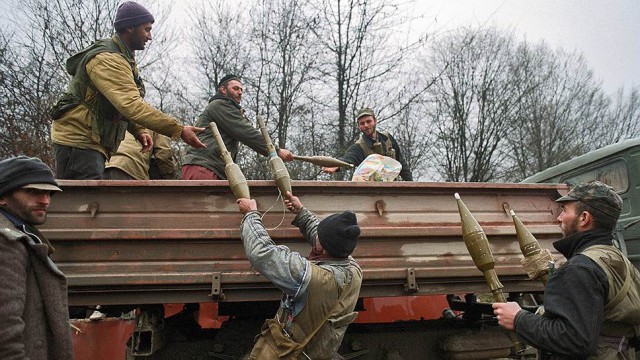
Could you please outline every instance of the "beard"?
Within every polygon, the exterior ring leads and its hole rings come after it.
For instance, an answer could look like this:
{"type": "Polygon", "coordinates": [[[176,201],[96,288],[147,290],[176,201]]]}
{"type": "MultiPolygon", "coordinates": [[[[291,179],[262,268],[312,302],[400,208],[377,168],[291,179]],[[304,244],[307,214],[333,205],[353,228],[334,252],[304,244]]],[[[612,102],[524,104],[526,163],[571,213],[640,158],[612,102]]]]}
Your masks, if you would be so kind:
{"type": "Polygon", "coordinates": [[[563,237],[567,237],[574,234],[578,232],[578,227],[579,219],[577,216],[572,222],[568,223],[563,228],[561,225],[561,231],[563,235],[563,237]]]}
{"type": "Polygon", "coordinates": [[[146,45],[145,41],[140,39],[136,39],[138,40],[135,42],[134,49],[132,50],[136,50],[141,51],[145,49],[145,45],[146,45]]]}

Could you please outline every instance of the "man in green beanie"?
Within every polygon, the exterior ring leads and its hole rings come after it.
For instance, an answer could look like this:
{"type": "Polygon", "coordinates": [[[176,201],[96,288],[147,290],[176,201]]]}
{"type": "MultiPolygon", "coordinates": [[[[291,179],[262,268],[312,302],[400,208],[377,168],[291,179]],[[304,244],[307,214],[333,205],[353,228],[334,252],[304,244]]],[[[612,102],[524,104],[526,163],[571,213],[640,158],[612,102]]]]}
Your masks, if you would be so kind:
{"type": "Polygon", "coordinates": [[[145,129],[150,129],[174,140],[181,139],[195,148],[205,147],[196,135],[204,129],[180,124],[178,120],[160,111],[144,101],[145,87],[139,75],[134,54],[136,50],[143,50],[147,42],[152,40],[151,32],[154,18],[148,10],[136,2],[126,1],[119,6],[115,17],[114,26],[116,33],[112,38],[99,40],[67,60],[66,69],[72,78],[65,93],[51,111],[53,121],[51,134],[54,145],[57,179],[99,179],[103,177],[105,162],[117,150],[128,130],[141,145],[142,151],[149,151],[152,146],[152,139],[145,129]]]}
{"type": "Polygon", "coordinates": [[[287,192],[286,204],[288,209],[297,215],[292,223],[299,228],[312,249],[308,259],[284,246],[277,246],[269,236],[261,220],[255,200],[238,199],[239,209],[244,215],[241,225],[242,239],[246,254],[252,266],[283,292],[283,298],[275,318],[266,320],[248,359],[265,360],[287,358],[329,360],[341,358],[337,353],[348,325],[358,316],[354,309],[358,298],[362,280],[362,271],[351,255],[355,248],[360,232],[355,213],[348,211],[331,215],[321,221],[310,211],[304,207],[298,198],[287,192]]]}
{"type": "Polygon", "coordinates": [[[44,224],[52,194],[61,191],[50,168],[38,159],[22,156],[0,160],[0,318],[2,323],[0,333],[0,359],[65,360],[73,358],[71,333],[71,328],[68,321],[67,283],[66,278],[49,257],[55,251],[46,238],[34,226],[44,224]]]}
{"type": "Polygon", "coordinates": [[[635,352],[640,332],[640,273],[613,244],[613,233],[618,218],[623,208],[621,197],[610,187],[597,181],[575,185],[567,195],[557,200],[562,210],[557,219],[564,237],[552,244],[568,260],[549,276],[544,295],[544,309],[542,317],[524,310],[515,302],[493,304],[494,312],[500,325],[509,330],[515,330],[519,340],[538,349],[540,359],[636,359],[635,352]]]}

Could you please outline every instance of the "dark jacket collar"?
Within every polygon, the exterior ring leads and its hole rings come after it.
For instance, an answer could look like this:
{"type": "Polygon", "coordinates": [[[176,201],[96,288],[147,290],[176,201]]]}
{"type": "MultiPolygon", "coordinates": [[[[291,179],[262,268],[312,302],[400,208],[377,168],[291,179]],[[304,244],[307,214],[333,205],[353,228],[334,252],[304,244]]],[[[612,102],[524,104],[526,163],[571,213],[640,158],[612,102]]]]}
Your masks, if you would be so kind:
{"type": "Polygon", "coordinates": [[[557,250],[568,259],[588,247],[595,245],[612,245],[612,240],[613,236],[611,230],[597,229],[588,231],[575,233],[553,243],[554,248],[557,250]]]}
{"type": "Polygon", "coordinates": [[[53,253],[55,250],[47,238],[43,236],[37,228],[3,209],[0,209],[0,214],[5,216],[20,232],[30,237],[37,243],[43,243],[47,245],[49,254],[53,253]]]}
{"type": "Polygon", "coordinates": [[[371,147],[372,147],[374,142],[385,142],[387,139],[388,138],[381,133],[382,132],[376,131],[377,137],[377,141],[361,132],[361,137],[365,143],[371,147]]]}
{"type": "Polygon", "coordinates": [[[212,97],[209,99],[209,103],[210,102],[214,100],[221,99],[229,101],[232,104],[239,109],[241,109],[241,106],[233,99],[227,96],[226,96],[219,92],[215,92],[217,93],[212,97]]]}

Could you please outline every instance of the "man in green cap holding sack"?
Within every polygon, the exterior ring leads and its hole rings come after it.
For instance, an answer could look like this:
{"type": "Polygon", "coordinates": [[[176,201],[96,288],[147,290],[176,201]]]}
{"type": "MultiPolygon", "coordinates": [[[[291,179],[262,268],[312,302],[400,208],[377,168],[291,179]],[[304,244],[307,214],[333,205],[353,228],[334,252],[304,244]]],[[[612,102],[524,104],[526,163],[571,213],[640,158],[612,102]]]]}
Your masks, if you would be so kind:
{"type": "MultiPolygon", "coordinates": [[[[356,120],[358,127],[361,132],[359,139],[352,145],[348,148],[344,155],[338,158],[339,160],[358,166],[370,155],[377,154],[389,157],[396,160],[401,164],[402,168],[399,174],[403,181],[413,181],[412,173],[409,166],[406,162],[398,144],[394,137],[387,132],[377,130],[377,120],[374,111],[370,108],[364,108],[359,110],[356,116],[356,120]]],[[[332,174],[340,169],[337,167],[323,167],[322,170],[326,173],[332,174]]]]}

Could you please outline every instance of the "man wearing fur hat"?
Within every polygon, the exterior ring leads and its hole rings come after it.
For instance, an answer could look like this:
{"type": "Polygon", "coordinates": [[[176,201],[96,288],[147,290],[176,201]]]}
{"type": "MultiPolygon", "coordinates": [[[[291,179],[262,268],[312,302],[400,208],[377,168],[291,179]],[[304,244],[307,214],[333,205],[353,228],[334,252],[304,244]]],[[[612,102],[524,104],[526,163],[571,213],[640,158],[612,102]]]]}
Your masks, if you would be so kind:
{"type": "Polygon", "coordinates": [[[544,310],[542,317],[524,310],[515,302],[493,304],[494,312],[500,325],[515,332],[520,340],[539,349],[539,359],[634,359],[640,333],[640,273],[613,244],[613,232],[618,218],[622,210],[622,199],[612,188],[598,181],[575,185],[567,195],[557,200],[562,210],[557,219],[564,237],[552,244],[568,260],[549,276],[544,295],[544,310]]]}
{"type": "Polygon", "coordinates": [[[47,211],[53,193],[60,191],[50,168],[38,159],[22,156],[0,160],[0,318],[2,323],[0,334],[0,359],[65,360],[73,358],[71,334],[67,304],[67,284],[65,276],[56,266],[49,257],[54,250],[50,243],[34,226],[45,224],[47,211]]]}
{"type": "MultiPolygon", "coordinates": [[[[210,180],[227,179],[224,171],[225,165],[220,153],[209,125],[213,121],[219,130],[221,138],[235,163],[237,155],[239,143],[243,143],[264,156],[268,156],[267,145],[261,133],[247,118],[240,104],[243,92],[243,84],[238,76],[231,74],[225,76],[219,81],[216,93],[211,99],[195,125],[206,129],[197,136],[208,146],[204,149],[192,147],[188,148],[182,167],[182,180],[210,180]]],[[[293,161],[293,156],[289,150],[276,148],[278,156],[285,161],[293,161]]]]}
{"type": "Polygon", "coordinates": [[[356,245],[360,232],[355,214],[350,211],[331,215],[321,221],[310,211],[304,207],[298,198],[287,192],[286,204],[289,210],[297,214],[292,224],[298,227],[312,248],[308,259],[284,246],[277,246],[269,236],[261,220],[255,200],[238,199],[239,209],[244,215],[241,225],[242,239],[246,254],[252,266],[284,292],[280,307],[274,318],[266,320],[248,359],[309,359],[325,360],[342,358],[337,353],[347,327],[356,318],[357,313],[353,311],[357,301],[362,280],[362,271],[351,255],[356,245]]]}
{"type": "Polygon", "coordinates": [[[72,77],[66,92],[50,112],[53,120],[51,136],[54,144],[57,179],[102,179],[105,162],[118,148],[128,130],[141,145],[143,151],[149,151],[152,146],[152,137],[144,130],[147,128],[176,140],[180,138],[193,147],[205,147],[195,135],[204,129],[179,124],[178,120],[160,111],[144,101],[145,87],[139,75],[134,53],[145,48],[146,43],[152,39],[151,32],[154,18],[148,10],[136,2],[128,1],[119,5],[114,22],[116,33],[112,38],[99,40],[92,45],[69,58],[66,64],[67,71],[72,77]]]}

